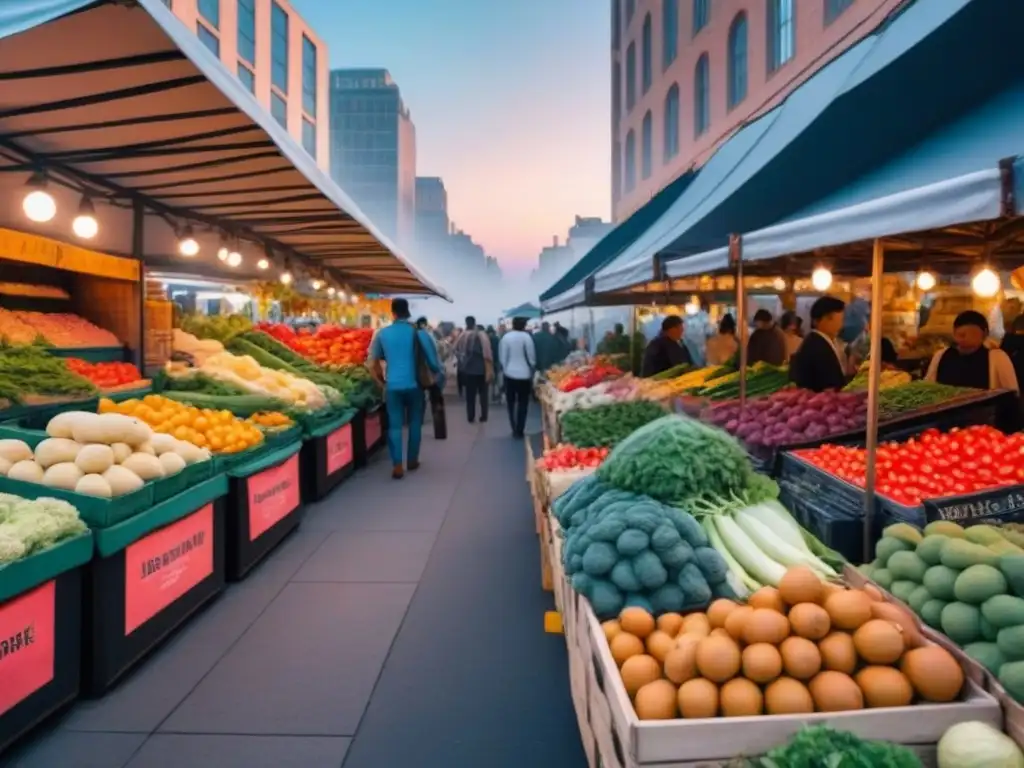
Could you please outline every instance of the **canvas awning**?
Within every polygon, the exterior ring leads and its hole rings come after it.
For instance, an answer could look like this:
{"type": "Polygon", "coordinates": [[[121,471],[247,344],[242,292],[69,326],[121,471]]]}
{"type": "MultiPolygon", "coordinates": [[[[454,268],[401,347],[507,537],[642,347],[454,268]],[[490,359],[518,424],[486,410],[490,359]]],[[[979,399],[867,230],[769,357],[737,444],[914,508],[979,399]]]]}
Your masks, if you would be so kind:
{"type": "Polygon", "coordinates": [[[671,262],[700,253],[711,269],[728,256],[723,247],[730,233],[757,230],[785,218],[855,181],[865,169],[881,166],[936,128],[971,111],[1013,80],[1022,67],[1020,57],[1012,53],[1012,33],[1024,15],[1020,5],[993,0],[951,0],[939,3],[917,0],[887,21],[880,29],[838,57],[789,95],[783,104],[730,139],[705,166],[696,182],[654,226],[649,233],[596,275],[595,292],[617,291],[635,281],[655,279],[654,257],[658,255],[669,275],[678,270],[671,262]],[[714,174],[709,171],[718,155],[725,156],[714,174]],[[741,152],[730,145],[747,144],[741,152]]]}
{"type": "Polygon", "coordinates": [[[71,240],[70,222],[83,191],[93,194],[101,229],[89,247],[121,255],[132,254],[132,200],[142,200],[146,209],[144,254],[163,261],[178,259],[175,230],[190,222],[203,249],[195,261],[214,262],[221,230],[243,239],[244,270],[253,271],[266,246],[278,260],[293,255],[364,292],[448,295],[390,242],[236,78],[160,0],[104,1],[78,0],[11,0],[0,7],[0,225],[71,240]],[[50,189],[60,206],[57,220],[32,226],[19,209],[27,176],[40,166],[64,189],[50,189]]]}

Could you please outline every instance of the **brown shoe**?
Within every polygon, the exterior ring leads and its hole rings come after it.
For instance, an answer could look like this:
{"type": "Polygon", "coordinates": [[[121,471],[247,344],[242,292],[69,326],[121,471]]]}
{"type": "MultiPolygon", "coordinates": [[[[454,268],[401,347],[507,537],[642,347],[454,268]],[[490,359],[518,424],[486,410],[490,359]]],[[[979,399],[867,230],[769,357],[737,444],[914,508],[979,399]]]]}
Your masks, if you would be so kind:
{"type": "Polygon", "coordinates": [[[418,470],[420,467],[420,461],[409,461],[407,467],[410,472],[418,470]]]}
{"type": "Polygon", "coordinates": [[[392,476],[393,479],[402,479],[404,476],[404,470],[402,465],[398,464],[393,467],[392,476]]]}

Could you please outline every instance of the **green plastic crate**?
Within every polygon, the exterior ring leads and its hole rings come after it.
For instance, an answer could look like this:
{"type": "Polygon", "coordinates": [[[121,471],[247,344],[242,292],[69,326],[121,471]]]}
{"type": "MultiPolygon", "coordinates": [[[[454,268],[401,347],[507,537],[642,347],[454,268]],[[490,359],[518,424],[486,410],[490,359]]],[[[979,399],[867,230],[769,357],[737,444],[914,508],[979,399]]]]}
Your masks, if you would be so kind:
{"type": "Polygon", "coordinates": [[[53,356],[64,358],[78,358],[91,363],[110,362],[124,362],[126,358],[126,348],[122,346],[108,347],[62,348],[47,348],[47,352],[53,356]]]}
{"type": "Polygon", "coordinates": [[[0,567],[0,605],[8,600],[86,563],[93,558],[93,538],[91,530],[78,535],[65,540],[29,556],[0,567]]]}
{"type": "Polygon", "coordinates": [[[212,459],[189,465],[179,473],[153,482],[154,492],[154,503],[158,504],[183,492],[189,488],[206,481],[214,475],[214,463],[212,459]]]}
{"type": "Polygon", "coordinates": [[[10,493],[29,499],[44,497],[58,498],[67,501],[76,507],[81,518],[92,528],[104,528],[118,523],[154,505],[154,483],[147,483],[136,492],[109,499],[95,497],[0,476],[0,492],[10,493]]]}

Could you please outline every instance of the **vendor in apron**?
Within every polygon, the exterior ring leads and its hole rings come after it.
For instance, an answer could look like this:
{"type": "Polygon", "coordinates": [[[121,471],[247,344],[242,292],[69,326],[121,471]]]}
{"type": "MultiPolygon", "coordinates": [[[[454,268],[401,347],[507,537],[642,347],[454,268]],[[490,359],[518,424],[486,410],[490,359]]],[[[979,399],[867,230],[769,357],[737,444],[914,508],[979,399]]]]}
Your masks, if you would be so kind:
{"type": "Polygon", "coordinates": [[[969,310],[958,314],[953,325],[955,346],[939,351],[932,359],[925,379],[930,381],[952,386],[991,390],[1006,389],[1019,392],[1019,387],[1012,362],[1007,354],[1000,349],[989,349],[984,343],[989,331],[988,321],[977,311],[969,310]]]}

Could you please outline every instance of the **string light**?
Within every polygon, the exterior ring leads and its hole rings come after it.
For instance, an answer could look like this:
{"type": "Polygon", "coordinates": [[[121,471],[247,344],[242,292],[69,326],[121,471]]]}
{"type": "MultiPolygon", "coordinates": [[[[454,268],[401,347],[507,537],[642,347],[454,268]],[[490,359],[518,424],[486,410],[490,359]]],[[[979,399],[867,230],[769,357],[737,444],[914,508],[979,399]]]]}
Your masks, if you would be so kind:
{"type": "Polygon", "coordinates": [[[832,273],[827,267],[819,266],[813,270],[811,277],[812,285],[816,291],[822,292],[827,290],[831,286],[833,278],[832,273]]]}
{"type": "Polygon", "coordinates": [[[91,200],[87,195],[83,195],[80,204],[78,212],[72,223],[72,229],[77,236],[83,239],[91,239],[97,235],[99,227],[95,214],[94,206],[91,200]]]}
{"type": "Polygon", "coordinates": [[[236,251],[231,251],[228,255],[227,260],[226,260],[229,267],[238,267],[242,262],[242,257],[240,253],[236,251]]]}
{"type": "Polygon", "coordinates": [[[257,267],[261,270],[265,270],[269,268],[270,264],[269,260],[266,258],[261,258],[257,263],[257,267]]]}
{"type": "Polygon", "coordinates": [[[287,270],[281,273],[280,278],[281,283],[288,285],[292,283],[293,277],[290,271],[287,270]]]}
{"type": "Polygon", "coordinates": [[[32,221],[39,223],[49,222],[56,216],[56,202],[47,189],[49,180],[43,171],[36,171],[30,178],[27,183],[29,190],[24,199],[22,205],[25,215],[32,221]]]}
{"type": "Polygon", "coordinates": [[[990,298],[995,296],[999,291],[1001,287],[1001,281],[998,274],[988,267],[984,267],[976,273],[972,279],[972,289],[977,296],[984,298],[990,298]]]}
{"type": "Polygon", "coordinates": [[[918,288],[922,291],[926,292],[931,290],[937,285],[937,278],[933,273],[926,269],[924,269],[917,274],[915,282],[918,288]]]}
{"type": "Polygon", "coordinates": [[[187,225],[182,229],[179,239],[178,248],[181,255],[187,257],[194,257],[199,254],[200,248],[199,244],[195,237],[191,226],[187,225]]]}

